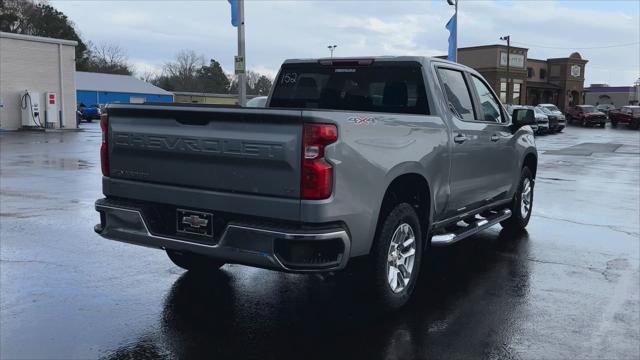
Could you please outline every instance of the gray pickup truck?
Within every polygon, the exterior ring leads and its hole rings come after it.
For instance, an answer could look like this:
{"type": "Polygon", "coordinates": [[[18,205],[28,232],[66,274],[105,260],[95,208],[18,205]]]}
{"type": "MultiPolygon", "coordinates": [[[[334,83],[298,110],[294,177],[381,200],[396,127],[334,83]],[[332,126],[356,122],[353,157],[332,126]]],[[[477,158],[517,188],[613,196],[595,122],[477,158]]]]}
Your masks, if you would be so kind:
{"type": "Polygon", "coordinates": [[[498,223],[509,229],[523,229],[531,215],[537,156],[531,124],[535,123],[533,110],[519,109],[509,116],[486,81],[473,69],[440,59],[420,57],[377,57],[352,59],[287,60],[281,68],[265,108],[218,107],[178,104],[111,105],[101,120],[103,135],[101,154],[104,198],[94,204],[101,217],[94,231],[106,238],[166,250],[173,263],[191,271],[205,271],[233,263],[295,273],[333,272],[343,269],[353,257],[368,256],[373,293],[382,304],[393,309],[405,305],[415,286],[422,260],[431,246],[446,246],[498,223]]]}

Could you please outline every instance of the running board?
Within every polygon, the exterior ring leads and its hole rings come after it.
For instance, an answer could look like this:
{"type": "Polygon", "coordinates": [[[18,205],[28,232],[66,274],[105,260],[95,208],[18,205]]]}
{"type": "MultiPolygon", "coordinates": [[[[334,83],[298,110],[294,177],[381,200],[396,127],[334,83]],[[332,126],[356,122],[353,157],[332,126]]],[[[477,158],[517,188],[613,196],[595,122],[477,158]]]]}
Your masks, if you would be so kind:
{"type": "Polygon", "coordinates": [[[432,237],[431,244],[434,246],[447,246],[473,235],[490,227],[502,221],[511,217],[511,211],[508,209],[497,211],[493,211],[486,217],[476,215],[476,221],[470,224],[466,224],[466,226],[460,226],[454,231],[442,234],[434,235],[432,237]]]}

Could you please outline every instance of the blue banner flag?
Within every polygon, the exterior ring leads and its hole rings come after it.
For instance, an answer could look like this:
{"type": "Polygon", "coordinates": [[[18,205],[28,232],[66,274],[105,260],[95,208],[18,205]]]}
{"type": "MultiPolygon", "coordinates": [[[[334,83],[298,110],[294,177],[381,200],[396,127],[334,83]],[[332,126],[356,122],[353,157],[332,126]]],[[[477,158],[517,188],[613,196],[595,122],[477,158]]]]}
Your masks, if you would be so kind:
{"type": "Polygon", "coordinates": [[[455,61],[456,41],[457,35],[456,30],[457,32],[457,14],[454,14],[451,18],[446,24],[446,28],[450,33],[448,40],[448,60],[455,61]]]}
{"type": "Polygon", "coordinates": [[[238,25],[238,1],[236,0],[228,0],[231,6],[231,22],[234,27],[237,27],[238,25]]]}

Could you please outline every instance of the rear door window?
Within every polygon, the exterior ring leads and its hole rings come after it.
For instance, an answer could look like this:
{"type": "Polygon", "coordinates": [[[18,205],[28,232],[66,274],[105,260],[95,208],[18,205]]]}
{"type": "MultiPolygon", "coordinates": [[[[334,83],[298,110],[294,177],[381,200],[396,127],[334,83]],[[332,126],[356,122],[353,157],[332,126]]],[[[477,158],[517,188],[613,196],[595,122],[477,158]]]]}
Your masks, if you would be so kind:
{"type": "Polygon", "coordinates": [[[475,117],[470,93],[462,72],[457,70],[442,68],[438,68],[438,74],[448,101],[449,108],[455,115],[464,120],[473,121],[475,117]]]}
{"type": "Polygon", "coordinates": [[[269,107],[290,108],[333,109],[338,110],[418,114],[429,114],[426,92],[420,64],[415,63],[393,64],[387,64],[383,63],[351,66],[347,65],[324,65],[317,63],[284,65],[276,81],[274,90],[269,107]]]}
{"type": "MultiPolygon", "coordinates": [[[[482,112],[481,116],[484,121],[502,123],[503,121],[500,103],[498,101],[489,88],[484,82],[474,75],[471,76],[479,101],[479,107],[482,112]]],[[[536,112],[541,113],[541,111],[536,109],[536,112]]]]}

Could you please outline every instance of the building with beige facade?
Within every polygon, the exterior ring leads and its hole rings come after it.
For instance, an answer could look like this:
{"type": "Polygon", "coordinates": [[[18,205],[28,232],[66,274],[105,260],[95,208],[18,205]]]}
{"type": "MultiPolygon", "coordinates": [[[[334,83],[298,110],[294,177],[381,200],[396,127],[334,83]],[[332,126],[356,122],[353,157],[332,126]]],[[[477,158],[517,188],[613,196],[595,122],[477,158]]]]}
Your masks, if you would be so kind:
{"type": "Polygon", "coordinates": [[[482,74],[500,97],[504,103],[527,105],[536,105],[540,103],[553,103],[563,110],[571,105],[584,103],[584,77],[587,60],[582,59],[581,55],[576,52],[565,58],[552,58],[544,60],[528,58],[528,48],[510,46],[509,69],[507,73],[507,45],[488,45],[481,46],[458,48],[458,62],[473,68],[482,74]],[[507,83],[511,87],[511,98],[507,100],[507,83]],[[507,82],[507,75],[511,81],[507,82]]]}
{"type": "Polygon", "coordinates": [[[29,91],[33,96],[37,94],[40,105],[39,117],[34,120],[33,125],[48,123],[48,127],[57,128],[76,128],[75,59],[75,47],[78,43],[73,41],[0,32],[0,130],[16,130],[22,127],[21,109],[24,105],[25,91],[29,91]]]}

